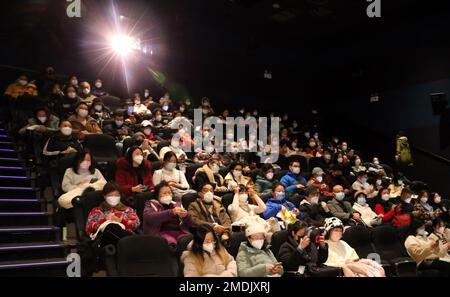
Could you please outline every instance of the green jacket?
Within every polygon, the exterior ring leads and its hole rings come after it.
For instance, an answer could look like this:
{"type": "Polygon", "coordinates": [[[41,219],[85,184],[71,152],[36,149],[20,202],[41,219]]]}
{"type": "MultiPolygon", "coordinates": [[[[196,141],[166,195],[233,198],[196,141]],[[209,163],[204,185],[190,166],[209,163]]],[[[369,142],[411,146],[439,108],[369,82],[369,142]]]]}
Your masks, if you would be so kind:
{"type": "Polygon", "coordinates": [[[397,137],[396,152],[398,156],[399,154],[400,158],[398,161],[400,164],[407,165],[408,165],[414,162],[413,161],[410,148],[407,137],[399,137],[398,139],[397,137]]]}
{"type": "MultiPolygon", "coordinates": [[[[239,249],[236,259],[237,264],[238,268],[238,277],[263,277],[268,276],[273,274],[271,272],[266,270],[266,264],[270,263],[275,265],[278,261],[277,260],[271,251],[267,246],[263,249],[260,250],[250,246],[247,242],[242,242],[239,249]]],[[[281,276],[284,272],[283,268],[281,268],[280,272],[281,276]]]]}

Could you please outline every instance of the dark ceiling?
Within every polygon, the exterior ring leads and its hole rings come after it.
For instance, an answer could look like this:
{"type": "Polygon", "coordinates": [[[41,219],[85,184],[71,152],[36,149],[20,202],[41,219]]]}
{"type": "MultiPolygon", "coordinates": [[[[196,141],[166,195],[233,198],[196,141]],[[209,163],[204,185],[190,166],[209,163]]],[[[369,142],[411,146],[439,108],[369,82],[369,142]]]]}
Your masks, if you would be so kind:
{"type": "MultiPolygon", "coordinates": [[[[356,91],[368,92],[422,80],[436,79],[444,76],[450,59],[445,56],[450,47],[448,39],[450,17],[447,1],[391,0],[382,0],[382,17],[378,19],[369,19],[366,14],[367,0],[271,0],[116,0],[116,4],[120,12],[134,20],[140,19],[138,26],[157,48],[151,64],[155,69],[164,73],[173,82],[182,85],[198,97],[202,93],[229,94],[247,96],[252,94],[272,96],[281,92],[285,97],[300,93],[311,95],[323,84],[329,84],[331,89],[353,87],[356,91]],[[262,79],[264,68],[272,71],[274,79],[269,83],[262,79]]],[[[111,0],[83,0],[83,18],[70,20],[65,14],[66,1],[54,0],[1,1],[0,64],[41,70],[46,64],[54,64],[60,72],[67,74],[74,72],[89,78],[98,74],[98,65],[92,65],[90,56],[86,54],[85,41],[94,32],[103,30],[97,24],[110,15],[111,0]]],[[[136,77],[141,77],[142,72],[136,71],[136,77]]]]}

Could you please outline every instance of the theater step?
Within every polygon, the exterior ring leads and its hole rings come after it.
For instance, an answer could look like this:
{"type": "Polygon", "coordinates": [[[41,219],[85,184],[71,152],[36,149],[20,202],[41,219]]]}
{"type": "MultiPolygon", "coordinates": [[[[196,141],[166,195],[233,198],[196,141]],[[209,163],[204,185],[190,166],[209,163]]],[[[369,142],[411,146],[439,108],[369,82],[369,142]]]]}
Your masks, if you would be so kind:
{"type": "Polygon", "coordinates": [[[0,185],[3,185],[13,187],[28,187],[31,185],[32,179],[26,176],[20,176],[4,175],[0,175],[0,185]]]}
{"type": "Polygon", "coordinates": [[[0,227],[0,244],[17,243],[57,241],[61,241],[61,230],[59,227],[47,225],[40,226],[18,226],[0,227]]]}
{"type": "Polygon", "coordinates": [[[3,212],[15,212],[13,211],[22,212],[35,212],[42,211],[43,206],[41,202],[36,199],[0,199],[0,211],[3,212]]]}
{"type": "Polygon", "coordinates": [[[11,141],[10,137],[4,133],[6,132],[4,131],[0,131],[0,141],[6,141],[4,142],[11,141]]]}
{"type": "Polygon", "coordinates": [[[44,225],[52,223],[52,217],[53,213],[47,212],[6,212],[0,211],[0,226],[27,226],[40,225],[44,225]]]}
{"type": "Polygon", "coordinates": [[[54,258],[61,258],[65,257],[67,252],[68,246],[61,242],[35,242],[31,243],[25,243],[19,244],[15,243],[11,244],[4,244],[0,245],[0,261],[31,260],[37,259],[54,258]]]}
{"type": "Polygon", "coordinates": [[[13,261],[8,261],[0,262],[0,276],[31,276],[29,277],[44,276],[46,277],[51,276],[66,276],[66,270],[68,263],[66,258],[46,258],[44,259],[29,260],[13,261]]]}
{"type": "Polygon", "coordinates": [[[22,166],[22,162],[19,158],[15,157],[8,158],[0,157],[0,166],[9,166],[20,167],[22,166]]]}
{"type": "Polygon", "coordinates": [[[29,199],[36,198],[36,194],[37,190],[35,188],[31,187],[18,187],[0,186],[0,199],[29,199]]]}
{"type": "Polygon", "coordinates": [[[1,141],[0,139],[0,149],[14,149],[14,147],[12,143],[13,142],[7,141],[1,141]]]}
{"type": "Polygon", "coordinates": [[[16,164],[12,165],[0,166],[0,175],[5,176],[26,176],[26,172],[25,168],[21,165],[16,164]]]}
{"type": "Polygon", "coordinates": [[[13,158],[17,157],[17,152],[13,149],[0,149],[0,157],[3,158],[13,158]]]}

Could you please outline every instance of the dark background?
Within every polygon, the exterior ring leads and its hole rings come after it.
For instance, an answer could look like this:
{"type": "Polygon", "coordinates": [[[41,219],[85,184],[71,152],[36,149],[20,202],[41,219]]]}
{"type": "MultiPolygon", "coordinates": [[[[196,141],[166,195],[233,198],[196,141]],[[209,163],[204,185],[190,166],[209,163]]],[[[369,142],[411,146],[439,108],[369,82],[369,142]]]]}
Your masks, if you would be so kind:
{"type": "Polygon", "coordinates": [[[407,172],[415,178],[421,178],[437,189],[450,194],[448,182],[450,175],[449,162],[438,158],[450,159],[450,148],[446,144],[450,136],[442,133],[439,116],[433,115],[429,93],[450,91],[450,11],[448,1],[381,0],[382,18],[369,19],[366,14],[367,1],[361,0],[155,0],[119,0],[114,2],[119,13],[127,17],[127,23],[136,24],[136,30],[153,45],[154,55],[127,64],[130,78],[127,86],[121,68],[109,66],[101,73],[104,63],[97,58],[103,52],[95,49],[103,42],[106,28],[111,27],[112,5],[110,0],[82,0],[82,18],[67,18],[65,9],[69,2],[56,0],[32,0],[28,1],[2,1],[0,24],[0,87],[4,87],[22,72],[15,67],[41,71],[51,63],[59,73],[67,75],[74,73],[83,79],[92,80],[99,75],[114,93],[123,97],[149,86],[157,99],[168,89],[174,99],[183,99],[188,96],[196,100],[206,95],[211,98],[216,109],[239,107],[244,102],[247,107],[257,107],[266,111],[289,112],[301,121],[309,117],[313,108],[319,111],[322,126],[349,139],[363,150],[369,159],[376,153],[384,162],[392,163],[395,150],[394,136],[400,129],[405,132],[414,148],[415,167],[407,172]],[[148,71],[148,67],[167,77],[163,86],[157,82],[148,71]],[[372,93],[378,93],[380,102],[370,103],[369,99],[372,93]],[[264,69],[271,71],[273,80],[263,79],[264,69]]]}

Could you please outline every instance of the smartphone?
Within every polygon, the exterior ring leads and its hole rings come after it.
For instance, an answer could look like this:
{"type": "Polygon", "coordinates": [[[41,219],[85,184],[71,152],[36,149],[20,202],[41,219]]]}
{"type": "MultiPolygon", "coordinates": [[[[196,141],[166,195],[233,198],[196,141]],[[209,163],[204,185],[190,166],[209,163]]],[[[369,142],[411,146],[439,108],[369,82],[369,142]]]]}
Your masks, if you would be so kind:
{"type": "Polygon", "coordinates": [[[142,187],[143,191],[147,191],[149,188],[149,186],[147,185],[142,185],[142,187]]]}

